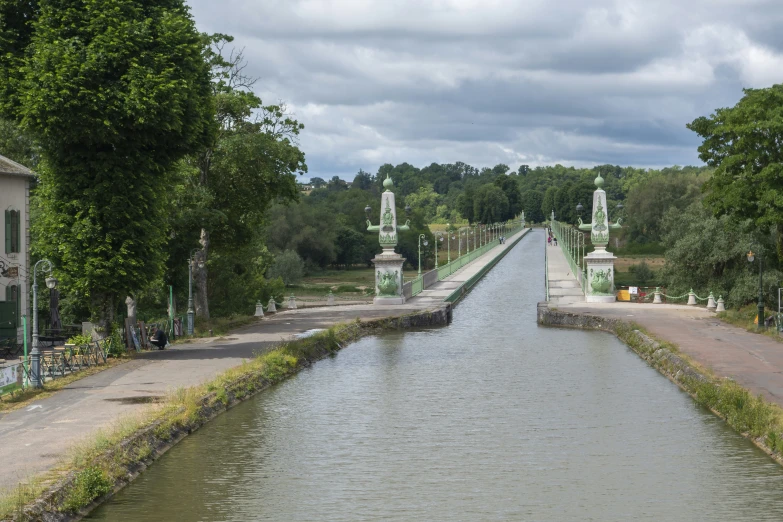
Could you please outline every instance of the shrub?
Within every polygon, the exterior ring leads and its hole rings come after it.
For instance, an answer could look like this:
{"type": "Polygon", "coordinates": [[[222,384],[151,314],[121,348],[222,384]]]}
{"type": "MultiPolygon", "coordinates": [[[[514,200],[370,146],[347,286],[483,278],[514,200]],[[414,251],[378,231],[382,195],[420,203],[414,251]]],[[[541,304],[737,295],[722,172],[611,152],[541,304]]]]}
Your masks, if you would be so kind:
{"type": "Polygon", "coordinates": [[[629,271],[633,272],[637,281],[643,284],[653,279],[654,275],[648,264],[644,260],[640,264],[629,267],[629,271]]]}
{"type": "Polygon", "coordinates": [[[97,498],[107,494],[112,491],[113,485],[110,479],[103,470],[93,467],[89,467],[77,473],[73,486],[69,492],[63,504],[63,510],[71,512],[75,512],[84,507],[97,498]]]}
{"type": "Polygon", "coordinates": [[[298,283],[302,278],[304,274],[304,263],[298,254],[292,250],[286,250],[275,257],[275,260],[269,270],[268,276],[270,279],[281,278],[286,286],[298,283]]]}
{"type": "Polygon", "coordinates": [[[81,346],[92,343],[92,338],[90,334],[77,334],[68,339],[67,342],[69,344],[73,344],[77,346],[81,346]]]}

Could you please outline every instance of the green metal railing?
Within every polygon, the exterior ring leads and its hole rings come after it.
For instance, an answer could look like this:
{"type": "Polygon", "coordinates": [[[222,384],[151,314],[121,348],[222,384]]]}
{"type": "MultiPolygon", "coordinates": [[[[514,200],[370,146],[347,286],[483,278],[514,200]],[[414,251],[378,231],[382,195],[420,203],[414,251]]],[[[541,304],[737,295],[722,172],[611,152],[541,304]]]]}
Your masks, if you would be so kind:
{"type": "MultiPolygon", "coordinates": [[[[484,245],[462,255],[456,259],[448,263],[437,268],[437,281],[443,280],[477,259],[499,244],[499,239],[495,238],[484,245]]],[[[411,296],[416,296],[424,290],[424,274],[411,281],[411,296]]],[[[517,222],[507,224],[504,231],[504,235],[508,238],[522,229],[521,224],[517,222]]]]}
{"type": "Polygon", "coordinates": [[[561,223],[555,220],[550,220],[550,226],[552,231],[552,235],[558,240],[558,245],[562,250],[573,273],[580,283],[583,294],[585,291],[585,287],[586,281],[584,259],[585,241],[584,233],[573,226],[561,223]]]}
{"type": "Polygon", "coordinates": [[[545,256],[545,283],[546,299],[547,303],[550,299],[549,289],[548,278],[548,252],[545,243],[545,250],[544,248],[545,256]]]}

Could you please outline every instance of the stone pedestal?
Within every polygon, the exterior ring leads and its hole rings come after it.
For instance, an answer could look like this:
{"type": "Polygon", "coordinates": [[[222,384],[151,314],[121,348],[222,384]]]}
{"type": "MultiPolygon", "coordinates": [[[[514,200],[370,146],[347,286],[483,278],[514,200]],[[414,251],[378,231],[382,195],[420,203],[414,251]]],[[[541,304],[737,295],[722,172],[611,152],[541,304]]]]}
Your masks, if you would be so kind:
{"type": "Polygon", "coordinates": [[[605,246],[600,246],[585,257],[587,272],[587,277],[585,289],[586,297],[586,302],[601,303],[610,303],[616,301],[615,290],[613,276],[613,263],[616,258],[611,252],[606,251],[605,246]]]}
{"type": "Polygon", "coordinates": [[[402,269],[405,259],[401,255],[396,253],[391,249],[384,249],[382,253],[377,255],[373,259],[376,274],[375,283],[376,296],[373,302],[376,305],[388,305],[405,304],[405,299],[403,292],[403,273],[402,269]]]}

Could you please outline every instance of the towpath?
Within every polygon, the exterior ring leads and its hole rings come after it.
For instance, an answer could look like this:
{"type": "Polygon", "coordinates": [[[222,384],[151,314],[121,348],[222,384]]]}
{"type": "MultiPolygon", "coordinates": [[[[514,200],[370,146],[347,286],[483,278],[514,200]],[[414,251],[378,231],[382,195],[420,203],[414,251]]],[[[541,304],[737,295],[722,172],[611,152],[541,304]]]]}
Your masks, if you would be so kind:
{"type": "MultiPolygon", "coordinates": [[[[564,300],[552,299],[549,305],[565,311],[632,321],[645,328],[658,338],[672,343],[699,364],[710,369],[718,376],[731,378],[744,387],[783,407],[783,344],[774,339],[739,328],[720,321],[715,314],[702,307],[681,305],[619,302],[613,303],[586,303],[583,298],[570,295],[564,300]]],[[[548,254],[551,293],[553,282],[568,281],[570,276],[573,285],[577,284],[569,269],[563,253],[559,247],[547,247],[548,254]]]]}
{"type": "Polygon", "coordinates": [[[129,362],[74,382],[52,396],[0,417],[0,490],[8,489],[37,473],[53,468],[75,442],[88,437],[98,429],[110,425],[122,417],[138,413],[146,404],[177,388],[196,385],[209,381],[222,372],[276,345],[311,330],[328,328],[338,323],[359,319],[373,319],[398,316],[439,306],[445,297],[514,245],[526,231],[522,231],[508,238],[505,244],[496,246],[474,261],[403,305],[377,307],[370,304],[335,306],[284,310],[220,338],[209,338],[188,344],[176,345],[164,351],[143,352],[129,362]]]}

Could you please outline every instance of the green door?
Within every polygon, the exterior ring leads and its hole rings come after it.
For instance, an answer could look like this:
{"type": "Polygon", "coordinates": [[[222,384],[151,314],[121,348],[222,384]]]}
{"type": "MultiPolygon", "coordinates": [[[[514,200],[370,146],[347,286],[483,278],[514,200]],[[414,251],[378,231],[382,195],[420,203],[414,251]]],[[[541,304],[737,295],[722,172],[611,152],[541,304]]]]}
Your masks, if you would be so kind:
{"type": "Polygon", "coordinates": [[[12,338],[17,339],[17,301],[0,301],[0,339],[12,338]]]}

